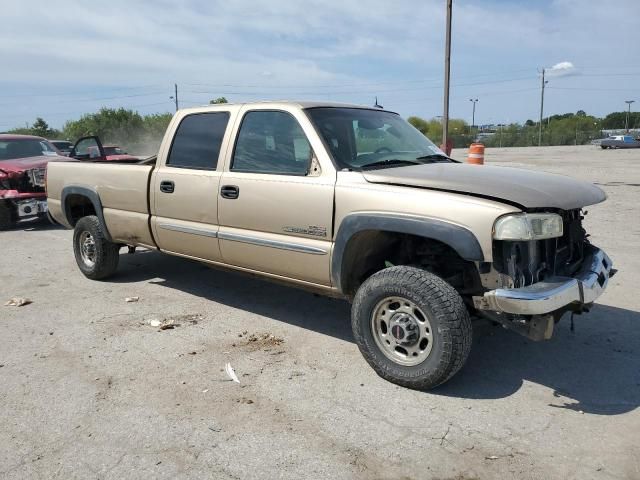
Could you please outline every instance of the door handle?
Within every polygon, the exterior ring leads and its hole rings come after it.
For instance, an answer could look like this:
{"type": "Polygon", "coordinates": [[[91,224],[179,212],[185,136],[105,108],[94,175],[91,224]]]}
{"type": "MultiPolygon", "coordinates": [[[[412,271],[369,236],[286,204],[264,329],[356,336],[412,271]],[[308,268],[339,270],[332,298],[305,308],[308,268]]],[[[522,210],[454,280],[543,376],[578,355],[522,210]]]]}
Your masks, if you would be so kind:
{"type": "Polygon", "coordinates": [[[230,185],[225,185],[221,187],[220,193],[223,198],[232,199],[237,199],[239,196],[239,188],[238,186],[230,185]]]}
{"type": "Polygon", "coordinates": [[[161,181],[160,186],[160,191],[164,193],[173,193],[175,188],[175,185],[173,181],[161,181]]]}

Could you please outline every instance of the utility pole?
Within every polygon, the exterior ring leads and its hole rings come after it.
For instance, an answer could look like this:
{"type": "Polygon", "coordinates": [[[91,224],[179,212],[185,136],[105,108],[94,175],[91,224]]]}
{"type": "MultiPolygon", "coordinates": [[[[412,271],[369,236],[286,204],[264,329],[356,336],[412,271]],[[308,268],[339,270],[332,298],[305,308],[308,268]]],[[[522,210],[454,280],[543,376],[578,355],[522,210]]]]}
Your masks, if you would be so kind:
{"type": "Polygon", "coordinates": [[[175,95],[174,93],[175,107],[176,111],[180,110],[179,109],[178,92],[178,87],[176,82],[174,85],[175,95]]]}
{"type": "Polygon", "coordinates": [[[446,154],[448,138],[449,116],[449,101],[450,79],[450,67],[451,45],[451,31],[452,9],[452,0],[447,0],[446,25],[446,34],[445,57],[444,98],[442,146],[446,154]]]}
{"type": "Polygon", "coordinates": [[[542,124],[543,118],[544,100],[544,96],[545,86],[547,82],[545,80],[545,70],[543,67],[542,71],[541,90],[541,103],[540,108],[539,131],[539,136],[538,140],[539,142],[539,146],[541,146],[542,138],[542,124]]]}
{"type": "Polygon", "coordinates": [[[478,101],[477,97],[476,99],[469,99],[469,101],[473,103],[472,118],[472,126],[471,124],[472,130],[475,126],[475,116],[476,104],[478,101]]]}
{"type": "Polygon", "coordinates": [[[628,134],[629,132],[629,122],[630,118],[631,104],[635,102],[635,100],[627,100],[624,102],[628,104],[628,109],[626,117],[625,125],[625,129],[628,134]]]}

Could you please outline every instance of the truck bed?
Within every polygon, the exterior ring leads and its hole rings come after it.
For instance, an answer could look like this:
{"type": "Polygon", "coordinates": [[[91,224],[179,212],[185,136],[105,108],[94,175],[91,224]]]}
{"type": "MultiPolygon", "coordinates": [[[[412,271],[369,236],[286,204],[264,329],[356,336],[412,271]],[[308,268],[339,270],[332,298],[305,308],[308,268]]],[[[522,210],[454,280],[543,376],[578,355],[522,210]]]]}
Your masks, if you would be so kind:
{"type": "Polygon", "coordinates": [[[155,165],[141,164],[75,162],[58,162],[50,164],[47,170],[47,190],[49,211],[55,220],[68,227],[72,226],[69,209],[63,211],[62,200],[70,195],[77,195],[78,191],[93,191],[101,203],[105,223],[112,240],[116,242],[139,244],[156,248],[149,227],[149,181],[155,165]]]}

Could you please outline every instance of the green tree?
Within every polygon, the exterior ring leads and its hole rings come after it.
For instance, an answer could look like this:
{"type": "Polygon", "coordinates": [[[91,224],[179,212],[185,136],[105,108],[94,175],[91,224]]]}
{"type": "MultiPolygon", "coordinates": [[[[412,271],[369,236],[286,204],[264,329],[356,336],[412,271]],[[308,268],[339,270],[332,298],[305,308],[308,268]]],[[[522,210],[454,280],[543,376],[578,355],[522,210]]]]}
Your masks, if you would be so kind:
{"type": "Polygon", "coordinates": [[[210,100],[209,104],[224,104],[228,103],[226,97],[218,97],[218,98],[210,100]]]}
{"type": "Polygon", "coordinates": [[[28,126],[24,128],[16,128],[9,131],[9,133],[38,136],[50,139],[59,138],[63,134],[58,130],[50,128],[47,122],[41,117],[37,117],[34,123],[30,127],[28,126]]]}

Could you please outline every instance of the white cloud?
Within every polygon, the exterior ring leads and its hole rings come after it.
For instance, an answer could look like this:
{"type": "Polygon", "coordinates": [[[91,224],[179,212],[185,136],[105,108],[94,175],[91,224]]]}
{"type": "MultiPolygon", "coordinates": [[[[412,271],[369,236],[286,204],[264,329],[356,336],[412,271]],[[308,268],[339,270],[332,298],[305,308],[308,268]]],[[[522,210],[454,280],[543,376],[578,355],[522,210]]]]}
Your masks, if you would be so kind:
{"type": "Polygon", "coordinates": [[[572,62],[567,61],[563,61],[558,63],[547,69],[546,68],[546,73],[550,76],[555,76],[557,77],[564,76],[574,75],[578,72],[572,62]]]}

